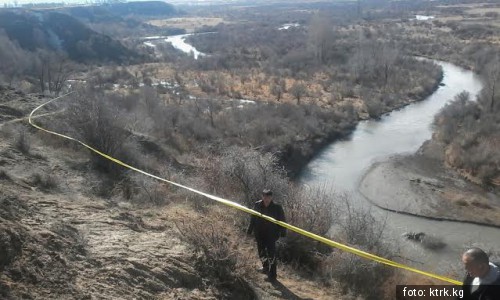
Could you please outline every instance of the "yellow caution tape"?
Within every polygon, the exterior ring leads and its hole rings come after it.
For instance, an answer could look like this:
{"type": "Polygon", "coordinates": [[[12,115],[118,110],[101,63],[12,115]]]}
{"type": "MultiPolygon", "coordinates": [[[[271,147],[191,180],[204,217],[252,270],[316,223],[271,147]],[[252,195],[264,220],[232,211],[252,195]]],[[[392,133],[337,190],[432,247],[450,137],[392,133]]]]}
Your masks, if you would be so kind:
{"type": "Polygon", "coordinates": [[[239,204],[192,188],[157,176],[129,165],[94,148],[75,138],[46,129],[34,124],[32,120],[33,114],[42,107],[54,101],[71,94],[71,92],[44,103],[34,109],[30,114],[28,118],[30,125],[44,132],[77,142],[88,149],[113,162],[124,167],[150,177],[190,191],[216,201],[249,214],[254,215],[293,231],[297,233],[325,244],[373,261],[397,268],[403,269],[409,271],[457,285],[461,285],[461,282],[447,277],[420,270],[364,251],[334,241],[307,231],[284,222],[280,221],[239,204]]]}

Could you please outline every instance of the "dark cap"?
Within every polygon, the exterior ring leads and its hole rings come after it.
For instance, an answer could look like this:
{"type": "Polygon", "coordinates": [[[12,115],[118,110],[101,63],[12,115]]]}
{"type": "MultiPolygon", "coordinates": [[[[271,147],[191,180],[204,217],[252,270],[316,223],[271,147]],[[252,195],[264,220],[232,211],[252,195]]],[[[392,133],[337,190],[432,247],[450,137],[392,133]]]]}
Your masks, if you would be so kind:
{"type": "Polygon", "coordinates": [[[272,196],[273,194],[273,192],[269,189],[264,189],[262,192],[263,195],[272,196]]]}

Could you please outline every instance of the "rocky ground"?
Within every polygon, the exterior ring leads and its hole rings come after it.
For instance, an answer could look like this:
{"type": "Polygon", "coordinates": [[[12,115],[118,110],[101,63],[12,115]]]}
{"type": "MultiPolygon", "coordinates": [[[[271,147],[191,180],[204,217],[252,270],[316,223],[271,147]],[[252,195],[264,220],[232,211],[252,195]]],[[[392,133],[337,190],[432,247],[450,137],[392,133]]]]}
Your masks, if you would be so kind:
{"type": "Polygon", "coordinates": [[[344,298],[338,291],[299,277],[290,267],[281,267],[278,283],[274,284],[264,281],[265,277],[254,270],[257,264],[253,240],[246,238],[236,238],[242,235],[227,219],[227,209],[214,205],[204,210],[196,210],[190,202],[179,197],[170,199],[162,206],[148,206],[130,203],[118,197],[104,199],[95,191],[106,179],[90,168],[88,154],[79,148],[30,128],[23,118],[30,110],[43,101],[43,97],[22,94],[3,87],[0,91],[0,245],[0,298],[5,299],[334,299],[344,298]],[[232,282],[222,282],[217,278],[209,275],[200,264],[200,256],[186,240],[176,224],[201,219],[216,220],[234,235],[238,251],[245,258],[241,264],[246,271],[232,270],[239,274],[232,282]]]}

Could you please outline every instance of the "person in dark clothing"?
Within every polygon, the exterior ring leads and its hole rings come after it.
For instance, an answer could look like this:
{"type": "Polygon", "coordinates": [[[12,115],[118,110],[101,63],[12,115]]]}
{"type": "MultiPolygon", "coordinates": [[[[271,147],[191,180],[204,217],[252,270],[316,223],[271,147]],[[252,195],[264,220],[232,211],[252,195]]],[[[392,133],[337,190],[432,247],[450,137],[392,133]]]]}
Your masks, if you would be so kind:
{"type": "Polygon", "coordinates": [[[464,291],[462,299],[479,300],[500,300],[500,267],[498,263],[496,264],[490,262],[487,254],[479,248],[471,248],[462,255],[462,261],[464,264],[467,274],[463,282],[462,290],[464,291]]]}
{"type": "MultiPolygon", "coordinates": [[[[278,225],[252,214],[249,226],[247,230],[247,234],[250,235],[254,232],[257,244],[259,258],[261,259],[263,266],[262,271],[267,274],[270,281],[274,282],[277,276],[276,241],[281,237],[286,237],[286,229],[278,225]]],[[[272,191],[265,189],[263,192],[262,199],[256,202],[253,209],[261,214],[269,216],[277,220],[285,222],[284,212],[281,205],[277,204],[272,201],[272,191]]]]}

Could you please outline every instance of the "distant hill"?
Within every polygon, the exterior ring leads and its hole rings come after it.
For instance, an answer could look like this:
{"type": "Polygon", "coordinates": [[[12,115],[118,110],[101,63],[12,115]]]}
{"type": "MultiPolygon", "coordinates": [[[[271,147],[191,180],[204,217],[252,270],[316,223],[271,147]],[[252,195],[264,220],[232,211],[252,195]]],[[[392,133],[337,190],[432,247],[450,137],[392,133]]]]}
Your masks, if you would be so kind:
{"type": "Polygon", "coordinates": [[[162,16],[167,17],[179,14],[173,5],[159,1],[145,1],[143,2],[135,2],[117,3],[89,6],[85,6],[65,8],[60,9],[60,10],[78,18],[86,19],[90,22],[107,22],[120,21],[123,17],[132,15],[137,16],[162,16]]]}
{"type": "Polygon", "coordinates": [[[122,63],[137,59],[139,55],[126,48],[119,42],[105,35],[95,32],[73,17],[69,15],[52,11],[7,10],[0,10],[0,29],[3,29],[11,40],[17,41],[22,48],[26,50],[33,51],[40,49],[60,50],[66,52],[70,59],[79,62],[107,62],[122,63]]]}
{"type": "Polygon", "coordinates": [[[133,2],[119,3],[111,4],[107,5],[111,11],[123,15],[132,14],[150,16],[156,16],[160,15],[165,16],[173,15],[177,14],[177,12],[173,5],[164,2],[158,1],[145,1],[141,2],[133,2]]]}

